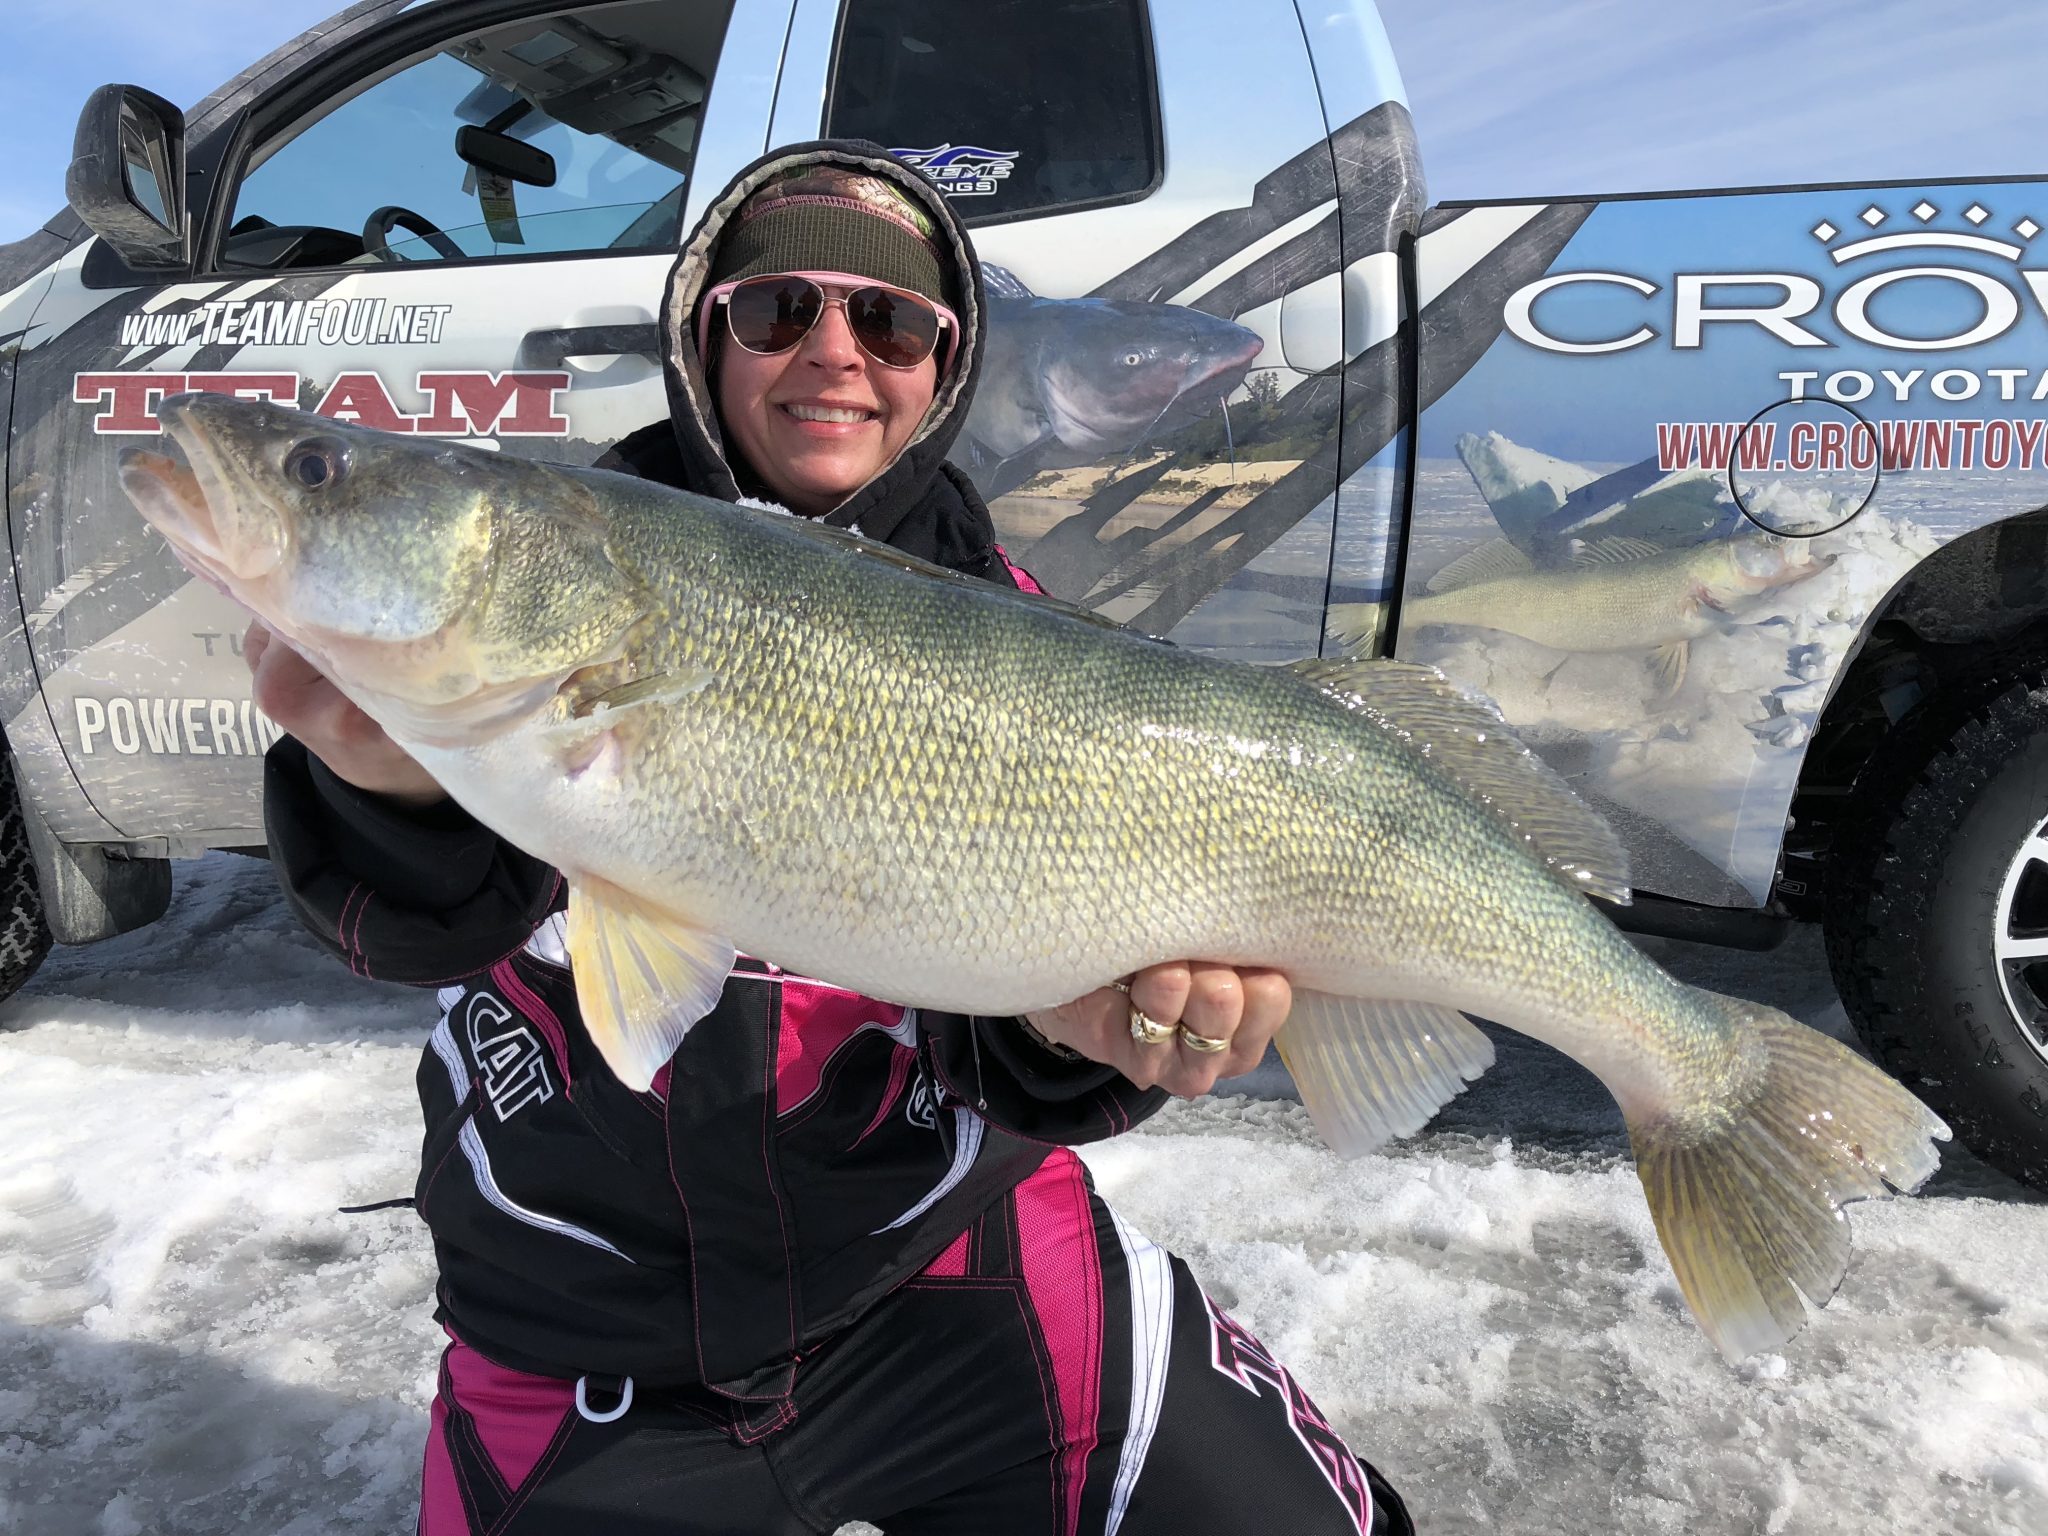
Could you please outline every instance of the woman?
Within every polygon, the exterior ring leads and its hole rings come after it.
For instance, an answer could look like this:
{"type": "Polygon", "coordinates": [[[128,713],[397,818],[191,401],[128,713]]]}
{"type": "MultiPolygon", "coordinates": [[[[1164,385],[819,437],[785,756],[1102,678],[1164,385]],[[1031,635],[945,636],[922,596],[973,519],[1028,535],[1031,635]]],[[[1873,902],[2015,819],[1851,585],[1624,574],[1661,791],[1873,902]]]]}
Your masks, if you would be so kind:
{"type": "MultiPolygon", "coordinates": [[[[291,733],[267,760],[266,817],[288,894],[313,933],[362,974],[439,987],[443,1013],[418,1077],[428,1126],[416,1202],[437,1246],[439,1317],[449,1332],[423,1477],[423,1533],[828,1532],[855,1518],[903,1533],[1341,1531],[1376,1529],[1364,1472],[1282,1368],[1203,1295],[1184,1265],[1129,1230],[1096,1198],[1070,1145],[1107,1136],[1258,1061],[1291,1000],[1280,975],[1192,961],[1161,966],[1023,1021],[930,1015],[863,997],[742,957],[720,1000],[644,1095],[610,1075],[581,1029],[561,938],[561,877],[478,826],[408,757],[290,651],[251,631],[257,702],[291,733]]],[[[662,319],[672,418],[625,439],[605,464],[718,497],[765,499],[978,577],[1016,586],[982,501],[944,455],[965,416],[982,345],[983,286],[964,233],[936,189],[874,145],[835,142],[775,152],[742,172],[712,203],[671,273],[662,319]]]]}

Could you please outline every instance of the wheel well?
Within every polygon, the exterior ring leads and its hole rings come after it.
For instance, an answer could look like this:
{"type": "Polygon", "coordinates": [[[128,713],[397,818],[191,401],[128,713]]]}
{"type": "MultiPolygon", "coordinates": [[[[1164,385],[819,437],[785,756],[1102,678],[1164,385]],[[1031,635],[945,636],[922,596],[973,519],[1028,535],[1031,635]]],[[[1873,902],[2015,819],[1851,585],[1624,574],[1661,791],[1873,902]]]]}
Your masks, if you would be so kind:
{"type": "Polygon", "coordinates": [[[2048,655],[2048,508],[2040,508],[1972,531],[1944,545],[1905,576],[1866,623],[1861,641],[1838,675],[1802,761],[1775,888],[1776,900],[1793,916],[1808,920],[1820,916],[1823,866],[1838,822],[1859,774],[1878,746],[1909,714],[1922,719],[1926,710],[1961,708],[1979,690],[2048,655]]]}

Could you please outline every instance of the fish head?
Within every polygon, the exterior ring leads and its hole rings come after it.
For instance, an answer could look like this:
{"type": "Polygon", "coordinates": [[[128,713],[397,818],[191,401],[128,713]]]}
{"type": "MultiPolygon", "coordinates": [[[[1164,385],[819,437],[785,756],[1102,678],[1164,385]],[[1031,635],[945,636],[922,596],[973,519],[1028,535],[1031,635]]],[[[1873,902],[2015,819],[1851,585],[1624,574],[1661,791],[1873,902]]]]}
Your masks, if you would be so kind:
{"type": "Polygon", "coordinates": [[[1809,539],[1764,534],[1738,535],[1726,540],[1726,557],[1735,590],[1741,594],[1759,593],[1809,578],[1832,565],[1835,556],[1816,553],[1809,539]]]}
{"type": "Polygon", "coordinates": [[[1185,306],[1113,300],[1068,301],[1040,352],[1044,406],[1057,437],[1070,448],[1109,451],[1127,450],[1149,431],[1181,426],[1219,409],[1224,398],[1240,386],[1265,345],[1262,337],[1245,327],[1185,306]]]}
{"type": "Polygon", "coordinates": [[[166,398],[157,415],[184,459],[140,448],[122,450],[119,474],[125,492],[188,568],[246,607],[401,740],[461,746],[503,731],[551,696],[568,673],[615,658],[638,611],[628,581],[607,556],[601,510],[587,485],[554,468],[444,441],[401,437],[258,401],[191,392],[166,398]]]}

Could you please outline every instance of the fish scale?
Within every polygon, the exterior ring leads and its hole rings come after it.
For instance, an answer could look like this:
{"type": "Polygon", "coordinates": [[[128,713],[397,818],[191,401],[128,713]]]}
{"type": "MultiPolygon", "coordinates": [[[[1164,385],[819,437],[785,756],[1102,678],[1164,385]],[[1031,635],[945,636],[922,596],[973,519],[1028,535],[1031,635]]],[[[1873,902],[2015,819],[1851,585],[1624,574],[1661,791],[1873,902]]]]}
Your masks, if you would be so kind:
{"type": "MultiPolygon", "coordinates": [[[[1299,713],[1303,740],[1314,726],[1356,731],[1365,751],[1384,750],[1375,732],[1291,677],[1259,679],[1272,703],[1232,696],[1227,665],[1082,626],[1020,598],[992,624],[979,592],[901,572],[896,601],[877,603],[861,564],[797,532],[758,549],[722,547],[721,530],[680,527],[664,513],[631,532],[615,517],[612,537],[628,564],[680,573],[662,597],[677,617],[630,666],[644,676],[710,665],[731,675],[676,705],[633,751],[633,825],[656,829],[660,844],[689,851],[669,871],[684,891],[724,890],[762,868],[755,846],[775,850],[776,907],[799,931],[734,934],[750,952],[804,949],[806,968],[841,977],[877,953],[900,993],[907,979],[958,988],[955,964],[928,982],[892,905],[848,898],[872,893],[948,915],[973,962],[989,966],[998,1009],[1063,1002],[1077,975],[1114,976],[1174,945],[1173,953],[1224,953],[1256,942],[1237,914],[1283,910],[1293,865],[1232,855],[1245,841],[1285,847],[1310,802],[1304,774],[1276,753],[1245,759],[1224,745],[1279,708],[1299,713]],[[722,840],[701,802],[669,797],[661,787],[686,774],[715,780],[756,841],[722,840]],[[1173,889],[1103,884],[1101,870],[1152,865],[1181,874],[1173,889]],[[1050,961],[1036,993],[997,969],[1019,949],[1050,961]],[[692,554],[722,573],[716,590],[699,583],[692,554]],[[785,623],[792,592],[801,594],[802,623],[785,623]],[[1155,730],[1160,717],[1187,721],[1176,734],[1155,730]],[[1089,932],[1094,953],[1076,948],[1073,933],[1089,932]],[[1103,638],[1117,642],[1112,660],[1096,654],[1103,638]],[[839,883],[858,870],[866,891],[839,883]]],[[[506,780],[509,740],[480,749],[477,795],[506,780]]],[[[564,837],[557,861],[570,869],[593,857],[581,834],[564,837]]],[[[1293,906],[1294,925],[1331,927],[1341,915],[1293,906]]],[[[643,870],[606,866],[592,872],[638,880],[643,870]]]]}
{"type": "Polygon", "coordinates": [[[1379,661],[1258,668],[1173,648],[1053,601],[968,580],[847,533],[618,476],[545,466],[348,427],[265,403],[187,394],[159,410],[191,464],[124,450],[123,487],[189,566],[244,601],[409,749],[471,814],[569,879],[567,934],[584,1027],[620,1080],[643,1089],[721,993],[736,949],[894,1003],[993,1017],[1061,1004],[1147,964],[1187,958],[1280,968],[1292,984],[1293,1009],[1275,1040],[1320,1131],[1347,1155],[1417,1129],[1494,1056],[1468,1009],[1564,1049],[1613,1090],[1629,1123],[1641,1181],[1682,1291],[1711,1339],[1732,1358],[1781,1344],[1832,1291],[1849,1259],[1842,1203],[1922,1182],[1947,1129],[1903,1089],[1844,1047],[1773,1010],[1680,984],[1635,950],[1587,898],[1627,899],[1625,862],[1613,834],[1483,706],[1429,668],[1379,661]],[[311,486],[288,471],[310,454],[328,468],[311,486]]]}

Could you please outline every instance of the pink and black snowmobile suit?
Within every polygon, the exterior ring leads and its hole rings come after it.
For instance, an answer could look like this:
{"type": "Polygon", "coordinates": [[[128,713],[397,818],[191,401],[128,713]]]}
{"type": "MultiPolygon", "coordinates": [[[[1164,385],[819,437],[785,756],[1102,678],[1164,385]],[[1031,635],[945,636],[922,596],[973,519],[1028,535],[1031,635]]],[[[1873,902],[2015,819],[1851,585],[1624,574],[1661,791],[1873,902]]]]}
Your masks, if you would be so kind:
{"type": "MultiPolygon", "coordinates": [[[[1184,1265],[1123,1225],[1094,1194],[1072,1146],[1125,1132],[1164,1103],[1107,1067],[1053,1053],[1011,1019],[935,1014],[879,1001],[745,957],[647,1094],[630,1091],[607,1070],[581,1025],[563,943],[564,880],[448,803],[421,811],[351,787],[286,737],[265,764],[268,836],[289,897],[310,931],[358,974],[439,989],[440,1016],[417,1076],[427,1129],[414,1201],[435,1242],[438,1316],[450,1335],[426,1462],[420,1529],[428,1535],[829,1531],[855,1517],[907,1532],[1360,1532],[1389,1528],[1358,1463],[1284,1369],[1203,1295],[1184,1265]]],[[[762,491],[720,443],[690,322],[724,219],[768,174],[801,158],[825,156],[891,179],[930,212],[952,251],[963,337],[924,427],[893,465],[827,519],[942,565],[1004,584],[1029,584],[996,547],[990,514],[969,481],[944,459],[971,397],[984,307],[978,266],[943,196],[876,146],[804,145],[756,161],[714,201],[671,273],[662,322],[673,418],[628,437],[602,463],[728,500],[762,491]]]]}

